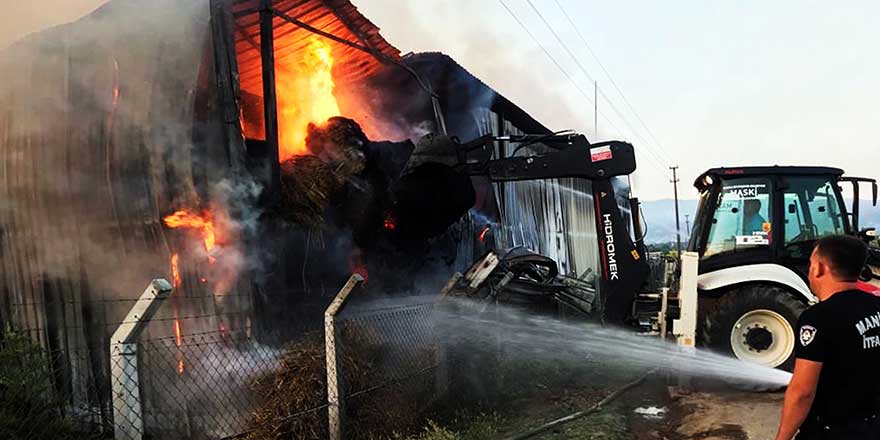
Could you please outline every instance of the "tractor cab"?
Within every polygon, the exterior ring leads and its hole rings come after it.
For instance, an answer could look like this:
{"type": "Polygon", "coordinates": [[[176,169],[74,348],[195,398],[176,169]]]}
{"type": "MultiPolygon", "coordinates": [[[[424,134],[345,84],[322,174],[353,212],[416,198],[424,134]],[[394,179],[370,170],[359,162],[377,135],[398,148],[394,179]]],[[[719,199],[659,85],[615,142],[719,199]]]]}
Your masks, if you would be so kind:
{"type": "MultiPolygon", "coordinates": [[[[809,259],[816,242],[824,236],[840,234],[857,235],[868,241],[874,233],[872,229],[859,230],[859,186],[866,183],[872,186],[876,206],[878,184],[872,179],[843,177],[843,170],[827,167],[773,167],[715,168],[703,173],[695,182],[700,198],[693,231],[688,248],[698,260],[695,272],[699,309],[703,311],[698,330],[701,343],[717,351],[730,354],[742,360],[790,370],[793,366],[794,326],[800,313],[816,300],[809,287],[808,276],[809,259]],[[847,183],[852,185],[853,205],[848,209],[842,190],[847,183]]],[[[880,279],[880,270],[869,260],[866,272],[871,283],[880,279]]]]}
{"type": "Polygon", "coordinates": [[[709,169],[694,182],[701,194],[694,229],[688,249],[700,254],[700,274],[727,268],[752,264],[773,263],[788,267],[806,280],[810,254],[817,240],[828,235],[842,234],[867,236],[869,229],[858,231],[858,196],[860,183],[872,184],[875,204],[877,195],[877,183],[872,179],[843,177],[843,170],[827,167],[745,167],[709,169]],[[843,183],[852,183],[854,196],[852,209],[848,209],[841,190],[843,183]]]}

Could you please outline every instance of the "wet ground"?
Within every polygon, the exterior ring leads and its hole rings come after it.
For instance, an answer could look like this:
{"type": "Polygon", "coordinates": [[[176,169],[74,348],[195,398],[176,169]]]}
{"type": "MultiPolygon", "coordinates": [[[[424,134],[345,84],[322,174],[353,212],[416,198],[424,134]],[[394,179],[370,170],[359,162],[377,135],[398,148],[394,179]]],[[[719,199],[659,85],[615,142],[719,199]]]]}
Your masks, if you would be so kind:
{"type": "MultiPolygon", "coordinates": [[[[726,384],[697,385],[692,388],[664,387],[654,383],[648,397],[642,399],[644,405],[655,405],[666,409],[663,419],[659,420],[655,417],[631,417],[629,427],[631,438],[641,440],[667,439],[674,440],[754,440],[772,439],[775,435],[780,415],[783,397],[783,392],[751,392],[737,390],[726,384]],[[658,403],[654,404],[652,399],[657,399],[658,403]]],[[[639,403],[631,396],[629,401],[623,400],[622,405],[627,410],[639,403]]]]}
{"type": "MultiPolygon", "coordinates": [[[[688,388],[672,387],[668,378],[654,376],[629,391],[600,411],[533,437],[538,439],[655,440],[749,440],[772,439],[775,434],[783,398],[783,392],[749,392],[737,390],[726,384],[717,383],[692,385],[688,388]]],[[[534,402],[534,410],[524,412],[515,425],[503,430],[501,438],[520,432],[590,406],[602,398],[594,392],[579,397],[577,389],[559,398],[562,404],[555,404],[551,401],[534,402]],[[572,411],[561,411],[568,408],[572,411]]]]}
{"type": "Polygon", "coordinates": [[[681,439],[734,440],[753,440],[774,438],[780,417],[783,398],[783,392],[763,393],[728,391],[698,391],[675,396],[672,400],[673,433],[679,435],[681,439]]]}

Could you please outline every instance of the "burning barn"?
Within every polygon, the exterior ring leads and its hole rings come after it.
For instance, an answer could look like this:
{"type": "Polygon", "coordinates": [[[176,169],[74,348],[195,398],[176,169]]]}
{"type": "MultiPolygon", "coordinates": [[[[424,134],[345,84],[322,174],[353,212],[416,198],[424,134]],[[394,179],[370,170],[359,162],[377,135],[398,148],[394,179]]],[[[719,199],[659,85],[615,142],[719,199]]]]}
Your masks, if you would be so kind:
{"type": "MultiPolygon", "coordinates": [[[[320,324],[321,312],[350,273],[361,273],[377,295],[407,294],[434,287],[432,275],[464,269],[488,249],[526,246],[557,261],[562,272],[580,274],[595,269],[598,260],[590,183],[572,179],[494,184],[483,178],[466,178],[420,165],[414,151],[431,151],[434,132],[469,140],[484,134],[550,134],[549,130],[442,53],[400,54],[350,2],[342,0],[242,0],[154,1],[114,0],[79,21],[33,35],[0,53],[0,246],[0,323],[28,334],[53,354],[58,384],[74,407],[97,408],[105,420],[109,396],[107,346],[110,337],[150,279],[164,277],[174,284],[174,294],[146,330],[146,337],[180,338],[198,332],[242,332],[276,345],[320,324]]],[[[494,157],[515,155],[514,145],[496,141],[494,157]]],[[[187,360],[180,356],[173,368],[184,375],[187,360]]]]}

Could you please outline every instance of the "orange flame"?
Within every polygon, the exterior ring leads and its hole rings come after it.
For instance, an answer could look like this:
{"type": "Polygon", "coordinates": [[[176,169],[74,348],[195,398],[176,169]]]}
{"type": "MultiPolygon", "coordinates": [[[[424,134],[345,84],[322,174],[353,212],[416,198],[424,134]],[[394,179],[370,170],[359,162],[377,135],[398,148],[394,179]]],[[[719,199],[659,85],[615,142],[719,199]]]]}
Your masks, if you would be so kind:
{"type": "MultiPolygon", "coordinates": [[[[179,315],[176,303],[175,302],[174,313],[174,332],[176,345],[178,348],[177,352],[178,360],[178,364],[177,371],[181,376],[184,372],[184,367],[183,354],[181,349],[182,345],[182,334],[180,322],[178,318],[179,315]]],[[[171,261],[172,283],[175,290],[181,286],[181,277],[179,267],[179,253],[173,253],[171,257],[171,261]]]]}
{"type": "Polygon", "coordinates": [[[279,76],[276,80],[278,107],[279,139],[279,159],[283,161],[299,155],[308,154],[305,142],[309,122],[322,123],[331,117],[340,115],[338,103],[333,93],[335,86],[332,71],[335,62],[329,44],[317,38],[312,40],[291,75],[279,76]]]}
{"type": "Polygon", "coordinates": [[[200,215],[191,212],[186,210],[179,210],[174,213],[165,217],[164,222],[169,228],[184,228],[201,230],[202,235],[206,251],[210,252],[216,246],[216,241],[212,214],[206,210],[200,215]]]}
{"type": "Polygon", "coordinates": [[[182,345],[182,337],[181,326],[179,320],[175,319],[174,323],[174,327],[175,339],[177,347],[181,347],[182,345]]]}
{"type": "Polygon", "coordinates": [[[175,252],[171,257],[171,262],[172,284],[176,290],[181,284],[181,278],[179,268],[179,255],[175,252]]]}
{"type": "Polygon", "coordinates": [[[175,319],[174,321],[174,325],[175,341],[178,348],[178,374],[183,374],[185,370],[182,352],[180,349],[182,346],[182,335],[181,326],[179,320],[175,319]]]}

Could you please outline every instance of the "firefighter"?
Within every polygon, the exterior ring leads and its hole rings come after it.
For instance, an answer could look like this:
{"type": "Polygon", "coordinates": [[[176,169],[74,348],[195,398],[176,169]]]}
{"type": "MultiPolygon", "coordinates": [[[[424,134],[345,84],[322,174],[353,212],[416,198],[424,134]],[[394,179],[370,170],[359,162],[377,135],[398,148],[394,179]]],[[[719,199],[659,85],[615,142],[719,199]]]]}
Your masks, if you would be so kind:
{"type": "Polygon", "coordinates": [[[820,301],[803,312],[798,321],[796,330],[795,367],[785,398],[776,440],[849,439],[880,439],[880,342],[880,298],[856,289],[857,283],[867,257],[867,247],[860,239],[847,236],[829,236],[819,240],[810,258],[809,280],[811,289],[820,301]]]}

